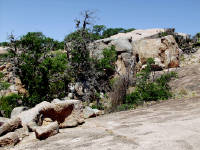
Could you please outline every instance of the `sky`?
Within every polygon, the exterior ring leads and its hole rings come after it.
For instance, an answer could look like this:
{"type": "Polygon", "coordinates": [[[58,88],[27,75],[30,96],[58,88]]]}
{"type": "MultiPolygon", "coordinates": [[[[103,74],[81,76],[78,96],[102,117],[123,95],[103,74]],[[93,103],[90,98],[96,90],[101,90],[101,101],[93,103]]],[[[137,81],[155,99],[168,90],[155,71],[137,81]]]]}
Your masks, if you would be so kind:
{"type": "Polygon", "coordinates": [[[142,29],[157,28],[176,28],[176,32],[182,32],[194,35],[198,32],[200,32],[200,0],[0,0],[0,42],[7,41],[8,36],[11,32],[18,37],[22,36],[28,32],[42,32],[46,35],[60,41],[64,39],[65,36],[75,30],[75,26],[74,19],[80,18],[80,12],[86,10],[90,10],[95,12],[96,19],[94,20],[93,24],[104,25],[109,28],[113,28],[117,27],[142,29]]]}

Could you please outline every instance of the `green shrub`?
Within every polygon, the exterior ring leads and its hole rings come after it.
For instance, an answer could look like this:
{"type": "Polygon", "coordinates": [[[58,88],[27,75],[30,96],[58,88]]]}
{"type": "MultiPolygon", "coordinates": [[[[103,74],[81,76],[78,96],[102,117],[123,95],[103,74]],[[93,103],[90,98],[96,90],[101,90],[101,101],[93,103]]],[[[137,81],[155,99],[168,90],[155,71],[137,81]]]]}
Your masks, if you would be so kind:
{"type": "Polygon", "coordinates": [[[161,32],[160,34],[159,32],[159,37],[163,37],[168,36],[168,33],[166,32],[161,32]]]}
{"type": "Polygon", "coordinates": [[[67,54],[61,51],[51,51],[56,49],[61,46],[55,46],[55,42],[53,39],[46,37],[40,32],[29,32],[29,33],[21,37],[22,38],[18,41],[18,45],[16,45],[18,48],[23,50],[21,54],[16,55],[17,60],[18,64],[15,64],[18,69],[17,75],[18,74],[22,82],[27,90],[28,90],[29,96],[23,100],[24,104],[29,106],[33,106],[40,102],[45,100],[50,101],[56,97],[60,98],[66,95],[67,88],[69,83],[71,79],[70,72],[70,67],[69,69],[67,54]]]}
{"type": "Polygon", "coordinates": [[[101,103],[97,104],[99,105],[95,104],[90,107],[93,109],[105,110],[104,109],[104,105],[101,103]]]}
{"type": "Polygon", "coordinates": [[[110,72],[108,71],[113,72],[115,70],[115,66],[114,62],[115,63],[117,59],[117,54],[114,46],[110,47],[112,48],[107,48],[103,50],[103,58],[99,60],[98,64],[98,68],[101,70],[103,70],[107,72],[110,72]]]}
{"type": "Polygon", "coordinates": [[[65,53],[59,53],[53,56],[48,56],[40,62],[37,66],[33,65],[31,65],[32,61],[31,59],[25,59],[24,64],[20,66],[21,70],[22,70],[23,76],[22,82],[25,83],[25,86],[28,91],[29,92],[31,101],[29,100],[30,104],[28,105],[33,106],[40,102],[44,100],[49,101],[53,100],[52,99],[57,97],[60,98],[65,96],[66,88],[71,79],[71,78],[69,74],[71,73],[66,71],[69,69],[68,64],[67,57],[65,53]]]}
{"type": "Polygon", "coordinates": [[[0,73],[0,90],[5,90],[9,88],[10,84],[7,82],[2,81],[4,76],[4,75],[1,71],[0,73]]]}
{"type": "Polygon", "coordinates": [[[1,42],[0,45],[1,46],[5,47],[10,45],[9,44],[8,42],[1,42]]]}
{"type": "Polygon", "coordinates": [[[0,90],[5,90],[9,88],[10,86],[11,85],[7,82],[1,82],[0,80],[0,90]]]}
{"type": "Polygon", "coordinates": [[[0,74],[0,81],[4,76],[4,75],[1,71],[0,74]]]}
{"type": "Polygon", "coordinates": [[[102,34],[103,39],[104,38],[107,38],[111,36],[115,35],[119,33],[125,33],[130,32],[136,29],[132,28],[128,29],[120,28],[109,28],[105,30],[104,30],[102,34]]]}
{"type": "Polygon", "coordinates": [[[13,58],[14,56],[14,55],[11,51],[7,51],[9,52],[5,54],[0,54],[0,58],[2,59],[7,58],[13,58]]]}
{"type": "Polygon", "coordinates": [[[0,99],[0,110],[3,110],[6,116],[6,117],[10,117],[10,116],[12,109],[13,109],[18,106],[19,106],[18,102],[21,98],[22,100],[21,96],[20,96],[16,94],[12,94],[7,96],[2,96],[0,99]]]}
{"type": "Polygon", "coordinates": [[[127,104],[133,104],[138,105],[144,102],[145,101],[151,101],[162,100],[170,98],[172,95],[170,91],[170,88],[168,84],[171,78],[176,77],[177,77],[177,74],[174,72],[165,73],[155,80],[151,80],[150,77],[151,72],[153,71],[151,66],[155,63],[153,59],[151,58],[147,60],[147,65],[144,70],[137,74],[137,78],[135,91],[130,94],[126,95],[125,102],[127,104]]]}

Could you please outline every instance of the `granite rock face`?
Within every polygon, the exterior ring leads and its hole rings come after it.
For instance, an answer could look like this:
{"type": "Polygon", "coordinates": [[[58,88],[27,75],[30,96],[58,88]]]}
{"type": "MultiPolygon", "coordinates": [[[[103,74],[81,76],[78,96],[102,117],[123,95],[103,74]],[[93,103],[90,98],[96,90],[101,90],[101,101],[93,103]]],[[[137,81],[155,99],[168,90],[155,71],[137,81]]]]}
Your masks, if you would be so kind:
{"type": "Polygon", "coordinates": [[[150,39],[146,39],[135,41],[132,44],[133,48],[133,52],[138,59],[138,63],[140,63],[143,65],[145,64],[148,58],[154,58],[155,62],[158,67],[162,69],[169,68],[175,68],[179,66],[179,58],[181,50],[179,48],[173,36],[171,35],[166,36],[161,38],[150,39]]]}
{"type": "Polygon", "coordinates": [[[171,34],[173,33],[170,32],[169,35],[163,36],[161,36],[163,32],[164,33],[172,30],[166,29],[149,29],[147,30],[135,30],[131,32],[125,33],[120,33],[109,38],[98,40],[91,44],[90,45],[89,50],[90,48],[90,55],[99,59],[103,57],[102,53],[105,48],[108,48],[114,45],[117,52],[118,58],[116,64],[116,71],[120,74],[124,74],[128,72],[126,71],[134,71],[136,64],[139,64],[140,68],[146,62],[147,58],[151,57],[154,58],[157,64],[160,69],[169,68],[173,68],[179,66],[179,58],[181,51],[178,46],[173,36],[171,34]]]}

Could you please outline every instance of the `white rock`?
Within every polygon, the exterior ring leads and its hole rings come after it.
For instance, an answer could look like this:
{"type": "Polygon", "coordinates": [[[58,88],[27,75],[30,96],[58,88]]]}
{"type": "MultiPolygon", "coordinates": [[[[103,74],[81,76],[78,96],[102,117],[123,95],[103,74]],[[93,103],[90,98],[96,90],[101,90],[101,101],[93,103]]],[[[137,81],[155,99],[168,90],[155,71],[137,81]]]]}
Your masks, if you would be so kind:
{"type": "Polygon", "coordinates": [[[22,107],[17,107],[12,110],[11,114],[11,118],[13,118],[18,115],[22,112],[29,109],[27,108],[29,107],[20,106],[22,107]]]}
{"type": "Polygon", "coordinates": [[[88,118],[95,117],[96,116],[95,111],[90,107],[88,106],[87,105],[83,111],[85,120],[86,119],[88,118]]]}

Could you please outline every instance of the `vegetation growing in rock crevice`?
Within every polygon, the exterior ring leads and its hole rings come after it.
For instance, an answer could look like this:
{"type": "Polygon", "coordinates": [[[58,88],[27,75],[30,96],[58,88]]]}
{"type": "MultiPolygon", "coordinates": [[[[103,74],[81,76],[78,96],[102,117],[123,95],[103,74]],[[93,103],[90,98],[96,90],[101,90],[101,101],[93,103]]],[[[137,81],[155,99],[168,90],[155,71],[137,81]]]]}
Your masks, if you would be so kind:
{"type": "Polygon", "coordinates": [[[172,78],[176,78],[177,76],[176,72],[171,72],[163,73],[160,77],[154,78],[155,72],[154,73],[154,68],[155,62],[153,58],[149,58],[147,61],[146,66],[143,70],[138,73],[137,73],[135,78],[130,76],[129,74],[122,75],[117,78],[111,80],[111,84],[113,85],[112,92],[110,93],[110,97],[112,105],[111,106],[108,111],[120,111],[129,109],[139,106],[137,105],[141,105],[145,102],[161,100],[164,100],[169,98],[172,97],[172,94],[169,87],[168,83],[172,78]],[[133,90],[134,91],[128,94],[128,88],[129,88],[132,87],[133,90]]]}
{"type": "Polygon", "coordinates": [[[136,79],[137,77],[135,89],[131,94],[126,95],[125,102],[125,104],[129,104],[138,105],[144,102],[150,101],[154,101],[167,99],[171,97],[172,95],[171,91],[170,93],[170,88],[168,84],[168,83],[171,79],[172,78],[177,77],[177,74],[174,72],[170,72],[162,74],[161,76],[156,79],[151,79],[150,75],[153,70],[152,65],[156,64],[155,63],[153,59],[151,58],[147,60],[147,65],[141,72],[137,74],[136,79]]]}
{"type": "Polygon", "coordinates": [[[4,74],[1,72],[0,73],[0,91],[3,90],[5,90],[9,88],[10,84],[7,82],[3,81],[4,74]]]}

